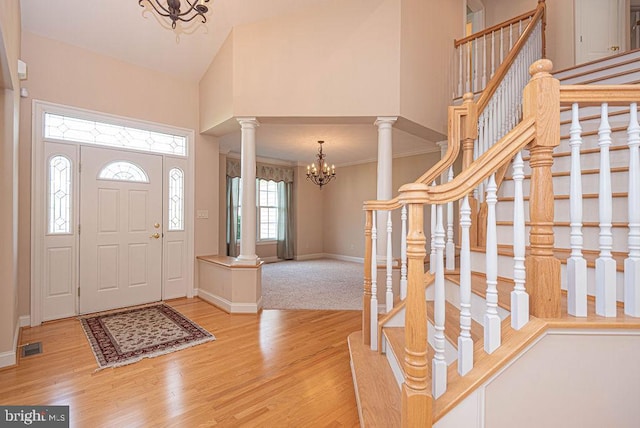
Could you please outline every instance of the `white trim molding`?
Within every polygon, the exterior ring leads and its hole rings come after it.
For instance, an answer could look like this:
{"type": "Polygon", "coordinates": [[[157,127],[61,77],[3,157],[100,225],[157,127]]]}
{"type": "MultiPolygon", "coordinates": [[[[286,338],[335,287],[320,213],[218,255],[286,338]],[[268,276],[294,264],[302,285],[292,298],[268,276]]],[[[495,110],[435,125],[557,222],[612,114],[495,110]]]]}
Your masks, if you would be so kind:
{"type": "Polygon", "coordinates": [[[262,295],[259,299],[257,303],[235,303],[202,289],[197,289],[197,296],[211,304],[231,314],[256,314],[262,307],[262,295]]]}

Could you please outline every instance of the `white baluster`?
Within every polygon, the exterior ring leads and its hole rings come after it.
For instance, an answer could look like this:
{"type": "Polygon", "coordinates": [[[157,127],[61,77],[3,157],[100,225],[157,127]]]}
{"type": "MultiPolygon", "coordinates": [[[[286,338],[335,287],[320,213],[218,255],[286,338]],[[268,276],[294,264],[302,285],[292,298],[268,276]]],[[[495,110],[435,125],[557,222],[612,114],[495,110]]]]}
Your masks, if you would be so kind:
{"type": "Polygon", "coordinates": [[[509,27],[509,50],[511,50],[513,46],[513,24],[510,24],[509,27]]]}
{"type": "Polygon", "coordinates": [[[474,62],[473,73],[474,78],[473,83],[472,92],[476,93],[475,92],[479,91],[478,84],[478,45],[479,39],[475,39],[474,44],[474,49],[473,58],[474,62]]]}
{"type": "Polygon", "coordinates": [[[406,205],[403,205],[401,211],[401,267],[400,288],[400,292],[401,300],[405,300],[407,295],[407,240],[406,242],[407,234],[407,210],[406,205]]]}
{"type": "Polygon", "coordinates": [[[497,311],[498,296],[497,289],[498,258],[497,249],[496,209],[497,197],[497,187],[495,179],[495,174],[492,174],[489,180],[486,199],[487,203],[487,222],[486,253],[486,281],[487,285],[486,296],[486,312],[484,316],[484,346],[485,352],[491,354],[501,345],[501,321],[497,311]]]}
{"type": "Polygon", "coordinates": [[[394,303],[393,301],[394,297],[393,293],[392,282],[393,262],[392,255],[392,212],[391,210],[388,211],[387,226],[387,238],[386,271],[386,297],[385,301],[386,305],[386,312],[389,313],[393,308],[394,303]]]}
{"type": "Polygon", "coordinates": [[[458,46],[459,62],[459,69],[458,88],[458,92],[457,94],[460,98],[463,94],[463,89],[462,85],[463,81],[463,45],[458,46]]]}
{"type": "Polygon", "coordinates": [[[570,130],[571,163],[570,178],[570,222],[571,230],[570,234],[571,254],[567,262],[567,286],[568,314],[575,316],[583,317],[587,315],[587,265],[582,253],[583,242],[582,225],[582,195],[580,150],[582,143],[581,133],[582,129],[579,120],[579,105],[575,102],[572,106],[572,122],[570,130]]]}
{"type": "Polygon", "coordinates": [[[485,34],[483,37],[483,62],[482,81],[482,85],[481,90],[485,90],[487,83],[487,48],[486,50],[487,38],[485,34]]]}
{"type": "Polygon", "coordinates": [[[495,45],[496,47],[495,40],[495,32],[494,30],[491,34],[491,74],[490,78],[492,78],[495,72],[495,45]]]}
{"type": "Polygon", "coordinates": [[[500,65],[503,63],[504,59],[504,39],[503,28],[501,28],[500,31],[500,65]]]}
{"type": "Polygon", "coordinates": [[[616,317],[616,263],[611,254],[613,244],[612,225],[612,197],[609,148],[611,144],[611,129],[608,119],[608,103],[603,103],[601,109],[601,122],[598,130],[600,153],[599,184],[599,206],[600,230],[599,239],[600,253],[596,261],[596,313],[601,316],[616,317]]]}
{"type": "Polygon", "coordinates": [[[378,310],[377,287],[377,213],[374,209],[372,213],[372,228],[371,235],[372,239],[371,282],[371,293],[372,293],[370,305],[370,335],[371,349],[375,351],[378,349],[378,310]]]}
{"type": "Polygon", "coordinates": [[[529,297],[525,287],[526,278],[525,263],[525,240],[526,236],[525,229],[524,199],[523,195],[524,165],[520,151],[518,152],[513,163],[514,197],[514,216],[513,235],[514,257],[514,281],[515,285],[514,289],[511,293],[511,326],[516,330],[521,329],[529,320],[529,297]]]}
{"type": "MultiPolygon", "coordinates": [[[[445,252],[446,254],[446,270],[455,270],[455,245],[453,239],[454,230],[453,207],[453,202],[449,202],[447,205],[447,239],[445,252]]],[[[448,174],[448,182],[452,181],[454,177],[453,168],[454,167],[450,166],[448,174]]]]}
{"type": "Polygon", "coordinates": [[[444,260],[445,234],[443,224],[443,209],[442,205],[437,205],[436,212],[437,221],[436,230],[436,266],[434,290],[434,328],[435,332],[433,341],[435,353],[432,363],[432,393],[434,398],[438,398],[446,391],[447,383],[447,366],[445,358],[445,338],[444,334],[445,312],[445,290],[444,267],[444,260]]]}
{"type": "Polygon", "coordinates": [[[464,375],[470,371],[473,367],[473,341],[470,334],[471,324],[472,320],[471,315],[471,278],[470,245],[471,209],[468,200],[468,196],[465,196],[460,207],[461,242],[460,265],[460,333],[458,340],[458,371],[460,375],[464,375]]]}
{"type": "Polygon", "coordinates": [[[472,46],[472,42],[470,41],[466,43],[466,47],[465,64],[466,62],[465,70],[467,73],[466,83],[466,87],[465,92],[472,92],[472,77],[471,62],[472,46]]]}
{"type": "Polygon", "coordinates": [[[628,129],[629,165],[628,208],[629,233],[628,238],[628,246],[629,252],[624,264],[624,287],[625,299],[624,310],[625,314],[635,317],[640,317],[640,157],[639,153],[640,141],[640,127],[638,123],[637,110],[637,103],[630,104],[630,121],[628,129]]]}
{"type": "MultiPolygon", "coordinates": [[[[435,273],[436,259],[435,235],[436,231],[436,207],[432,203],[431,207],[431,211],[430,222],[431,227],[430,232],[431,230],[430,253],[430,273],[435,273]]],[[[436,181],[433,181],[432,186],[436,185],[436,181]]]]}

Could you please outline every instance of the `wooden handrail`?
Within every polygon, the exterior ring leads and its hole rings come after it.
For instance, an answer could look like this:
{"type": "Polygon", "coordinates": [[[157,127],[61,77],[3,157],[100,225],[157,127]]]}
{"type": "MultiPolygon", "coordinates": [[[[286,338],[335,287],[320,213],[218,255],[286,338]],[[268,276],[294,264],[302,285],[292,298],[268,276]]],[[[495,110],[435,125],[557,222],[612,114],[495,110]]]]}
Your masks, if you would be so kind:
{"type": "Polygon", "coordinates": [[[525,119],[462,172],[451,181],[437,186],[429,186],[424,183],[410,183],[401,187],[399,199],[402,204],[414,203],[433,204],[442,204],[457,201],[466,195],[471,193],[479,184],[502,166],[509,163],[517,153],[534,140],[536,134],[535,119],[531,117],[525,119]]]}
{"type": "Polygon", "coordinates": [[[544,17],[546,5],[545,5],[544,1],[540,1],[535,11],[535,13],[531,21],[515,43],[507,56],[500,65],[482,93],[477,103],[478,107],[478,114],[481,114],[498,88],[519,53],[524,46],[538,21],[544,17]]]}
{"type": "Polygon", "coordinates": [[[468,36],[458,40],[454,40],[454,47],[456,48],[466,43],[482,37],[493,32],[507,27],[510,25],[529,18],[533,17],[537,11],[537,7],[536,9],[524,13],[520,15],[498,24],[492,26],[468,36]]]}
{"type": "Polygon", "coordinates": [[[560,85],[560,104],[563,105],[578,103],[582,106],[598,106],[603,103],[607,103],[611,106],[627,106],[631,103],[636,103],[640,101],[640,85],[560,85]]]}

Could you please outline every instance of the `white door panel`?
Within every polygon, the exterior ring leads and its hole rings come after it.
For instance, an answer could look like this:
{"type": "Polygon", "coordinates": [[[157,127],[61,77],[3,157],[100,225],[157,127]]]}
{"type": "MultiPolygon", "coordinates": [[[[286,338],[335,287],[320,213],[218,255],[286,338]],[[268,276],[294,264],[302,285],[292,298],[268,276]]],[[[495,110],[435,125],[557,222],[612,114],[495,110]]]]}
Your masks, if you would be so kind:
{"type": "Polygon", "coordinates": [[[622,30],[624,22],[621,12],[624,2],[619,0],[576,0],[575,5],[576,21],[576,64],[585,63],[619,53],[625,49],[622,30]]]}
{"type": "Polygon", "coordinates": [[[80,243],[80,313],[87,313],[157,301],[162,298],[162,227],[154,224],[162,225],[162,157],[157,155],[116,151],[108,149],[82,146],[81,151],[82,172],[80,196],[80,222],[81,226],[80,243]],[[99,172],[107,165],[115,161],[129,162],[141,168],[147,174],[148,182],[126,181],[119,179],[98,179],[99,172]]]}
{"type": "Polygon", "coordinates": [[[43,262],[41,295],[42,299],[42,320],[47,321],[76,315],[77,283],[76,221],[72,201],[72,195],[76,193],[77,185],[77,146],[55,143],[48,143],[45,148],[44,154],[45,164],[45,175],[47,179],[46,190],[42,202],[47,214],[41,217],[44,238],[41,242],[44,258],[43,262]],[[69,210],[59,210],[52,207],[51,194],[56,193],[52,188],[52,173],[50,165],[51,159],[61,155],[69,161],[68,168],[58,179],[65,180],[70,180],[69,210]],[[52,231],[50,225],[52,215],[54,222],[64,221],[68,223],[68,232],[52,231]]]}

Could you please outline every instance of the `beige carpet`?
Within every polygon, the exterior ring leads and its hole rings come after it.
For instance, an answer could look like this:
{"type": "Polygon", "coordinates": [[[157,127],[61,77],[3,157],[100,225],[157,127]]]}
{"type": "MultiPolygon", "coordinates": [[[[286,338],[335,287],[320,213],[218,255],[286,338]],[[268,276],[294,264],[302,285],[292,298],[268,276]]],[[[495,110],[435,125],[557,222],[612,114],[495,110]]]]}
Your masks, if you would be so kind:
{"type": "Polygon", "coordinates": [[[338,310],[361,310],[363,287],[363,264],[357,263],[326,259],[303,261],[285,261],[263,265],[262,272],[262,285],[263,305],[264,309],[315,309],[338,310]]]}

